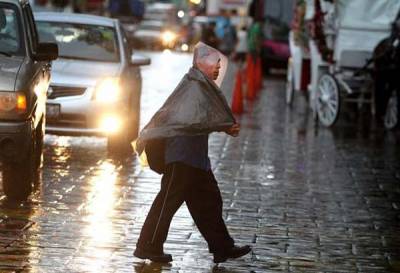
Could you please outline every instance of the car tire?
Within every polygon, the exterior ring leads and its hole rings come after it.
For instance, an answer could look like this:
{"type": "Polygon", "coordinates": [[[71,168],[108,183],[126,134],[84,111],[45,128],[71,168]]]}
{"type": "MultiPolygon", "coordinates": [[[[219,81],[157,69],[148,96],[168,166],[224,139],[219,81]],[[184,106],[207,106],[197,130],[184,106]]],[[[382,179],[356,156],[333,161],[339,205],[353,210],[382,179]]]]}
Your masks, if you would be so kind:
{"type": "Polygon", "coordinates": [[[107,142],[108,152],[113,155],[119,156],[123,156],[131,154],[133,150],[131,143],[134,140],[138,137],[139,129],[139,114],[133,113],[132,112],[131,117],[127,121],[124,127],[124,130],[119,134],[112,135],[108,136],[107,142]]]}
{"type": "Polygon", "coordinates": [[[138,136],[139,132],[139,123],[138,116],[137,118],[136,116],[130,119],[129,120],[129,126],[128,130],[129,134],[129,139],[130,141],[134,141],[138,136]]]}
{"type": "Polygon", "coordinates": [[[43,163],[43,148],[44,144],[45,126],[45,117],[43,117],[36,130],[35,139],[34,160],[35,160],[34,164],[34,171],[36,172],[42,167],[43,163]]]}
{"type": "Polygon", "coordinates": [[[140,105],[141,107],[140,99],[141,95],[140,94],[136,95],[137,96],[132,95],[131,104],[130,108],[131,112],[127,127],[128,128],[129,136],[129,141],[133,141],[137,138],[139,134],[140,120],[140,105]]]}
{"type": "Polygon", "coordinates": [[[40,171],[43,166],[43,160],[44,162],[43,155],[44,140],[45,132],[45,117],[43,117],[37,128],[35,137],[36,143],[35,142],[34,159],[33,180],[34,189],[35,191],[38,187],[40,180],[41,174],[40,176],[40,171]]]}
{"type": "Polygon", "coordinates": [[[112,155],[120,156],[124,156],[132,153],[132,149],[128,134],[127,132],[121,132],[123,133],[119,134],[108,136],[107,143],[108,152],[112,155]]]}
{"type": "Polygon", "coordinates": [[[129,97],[130,102],[127,106],[128,110],[129,109],[125,115],[127,117],[124,122],[123,127],[120,133],[116,134],[112,134],[107,137],[107,145],[108,151],[111,156],[122,157],[128,156],[132,154],[133,150],[132,143],[139,135],[140,113],[140,100],[141,96],[140,93],[132,92],[129,97]]]}
{"type": "Polygon", "coordinates": [[[8,199],[14,201],[25,201],[33,191],[33,184],[37,184],[38,180],[34,179],[40,177],[39,170],[42,166],[43,158],[43,152],[44,134],[45,122],[43,118],[39,124],[33,136],[34,143],[31,144],[29,153],[25,159],[19,162],[3,162],[3,169],[2,173],[3,183],[3,190],[8,199]]]}
{"type": "Polygon", "coordinates": [[[129,129],[130,119],[126,119],[124,122],[123,126],[119,132],[117,133],[112,134],[108,135],[107,140],[107,148],[110,155],[119,157],[121,156],[125,156],[132,153],[131,141],[130,137],[131,133],[129,129]]]}
{"type": "Polygon", "coordinates": [[[21,162],[15,163],[3,163],[3,190],[8,199],[14,201],[22,201],[26,200],[31,193],[33,188],[32,186],[33,178],[33,157],[32,154],[29,158],[21,162]]]}

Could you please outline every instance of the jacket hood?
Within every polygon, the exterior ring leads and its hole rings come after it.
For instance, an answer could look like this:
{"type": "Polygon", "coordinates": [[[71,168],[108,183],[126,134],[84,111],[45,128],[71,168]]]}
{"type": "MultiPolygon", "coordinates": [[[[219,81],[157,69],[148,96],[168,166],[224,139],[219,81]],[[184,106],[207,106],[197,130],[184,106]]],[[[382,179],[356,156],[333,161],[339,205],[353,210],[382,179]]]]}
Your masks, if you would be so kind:
{"type": "MultiPolygon", "coordinates": [[[[221,52],[214,48],[209,46],[202,42],[198,42],[194,48],[193,65],[195,68],[198,62],[199,64],[200,62],[204,63],[215,64],[219,61],[220,61],[220,68],[218,78],[214,81],[217,86],[221,87],[223,81],[225,76],[228,64],[228,60],[226,56],[221,53],[221,52]]],[[[212,82],[214,80],[208,79],[212,82]]]]}

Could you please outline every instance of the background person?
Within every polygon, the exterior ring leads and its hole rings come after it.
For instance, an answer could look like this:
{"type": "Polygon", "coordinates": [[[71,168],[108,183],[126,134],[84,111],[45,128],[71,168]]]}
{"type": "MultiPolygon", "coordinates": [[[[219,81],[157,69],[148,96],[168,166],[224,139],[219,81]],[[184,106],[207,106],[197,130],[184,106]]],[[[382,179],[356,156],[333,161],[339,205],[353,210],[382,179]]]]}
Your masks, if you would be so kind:
{"type": "Polygon", "coordinates": [[[243,26],[238,32],[238,38],[235,50],[235,61],[239,62],[240,66],[245,62],[247,53],[248,53],[247,36],[247,30],[246,26],[243,26]]]}
{"type": "Polygon", "coordinates": [[[206,24],[206,25],[202,30],[201,37],[201,41],[209,46],[214,48],[218,48],[220,43],[219,39],[216,34],[216,23],[214,22],[210,22],[206,24]]]}

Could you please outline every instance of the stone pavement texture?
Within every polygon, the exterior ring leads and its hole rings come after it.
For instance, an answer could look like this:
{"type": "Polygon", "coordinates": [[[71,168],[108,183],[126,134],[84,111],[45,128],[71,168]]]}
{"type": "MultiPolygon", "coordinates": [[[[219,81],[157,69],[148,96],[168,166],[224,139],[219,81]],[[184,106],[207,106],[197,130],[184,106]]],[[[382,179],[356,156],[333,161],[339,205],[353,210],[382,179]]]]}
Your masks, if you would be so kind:
{"type": "Polygon", "coordinates": [[[369,124],[368,119],[347,119],[346,114],[333,130],[316,127],[300,96],[294,109],[288,109],[284,102],[284,81],[279,78],[267,78],[264,83],[264,89],[255,102],[246,104],[246,113],[238,118],[242,127],[240,137],[233,138],[221,133],[212,134],[210,141],[210,159],[224,199],[224,215],[228,228],[238,244],[252,244],[252,255],[215,266],[206,244],[196,228],[185,205],[180,209],[173,220],[165,249],[173,255],[174,261],[167,266],[142,261],[132,256],[136,241],[149,207],[159,188],[160,177],[148,169],[142,169],[134,158],[122,162],[107,157],[104,139],[78,138],[47,136],[42,181],[37,192],[29,202],[20,205],[8,204],[3,197],[0,208],[0,272],[134,272],[138,273],[159,272],[212,272],[231,273],[248,272],[367,273],[400,272],[400,148],[398,135],[386,132],[369,124]]]}

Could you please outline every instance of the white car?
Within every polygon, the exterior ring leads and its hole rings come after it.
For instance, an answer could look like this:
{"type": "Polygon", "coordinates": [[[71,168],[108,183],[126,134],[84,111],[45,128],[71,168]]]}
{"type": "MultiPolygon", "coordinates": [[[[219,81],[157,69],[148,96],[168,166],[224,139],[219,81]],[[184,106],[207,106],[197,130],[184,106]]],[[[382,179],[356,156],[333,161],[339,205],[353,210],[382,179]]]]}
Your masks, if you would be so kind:
{"type": "Polygon", "coordinates": [[[79,135],[108,136],[108,149],[113,152],[127,151],[131,141],[137,137],[139,128],[140,112],[140,101],[142,84],[140,65],[150,65],[150,59],[133,55],[126,37],[118,20],[99,16],[50,12],[39,12],[34,14],[41,42],[57,42],[59,49],[59,59],[53,62],[51,84],[49,89],[46,113],[47,122],[46,132],[63,135],[79,135]]]}
{"type": "Polygon", "coordinates": [[[176,46],[179,38],[177,28],[177,26],[169,25],[162,21],[152,20],[143,20],[138,26],[134,33],[131,39],[135,47],[141,48],[162,49],[166,48],[170,49],[174,49],[176,46]]]}

